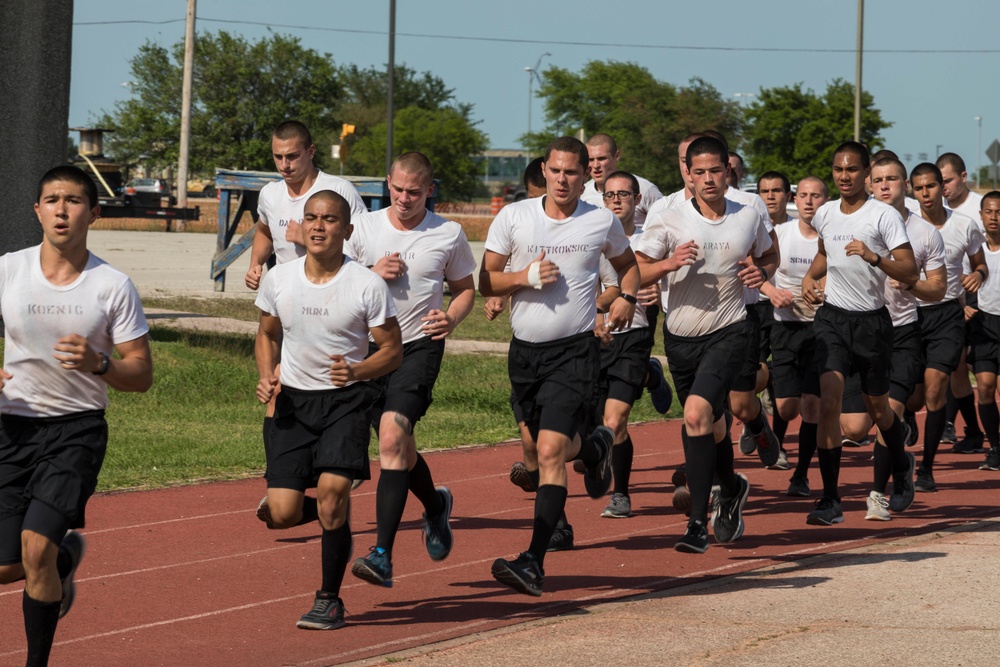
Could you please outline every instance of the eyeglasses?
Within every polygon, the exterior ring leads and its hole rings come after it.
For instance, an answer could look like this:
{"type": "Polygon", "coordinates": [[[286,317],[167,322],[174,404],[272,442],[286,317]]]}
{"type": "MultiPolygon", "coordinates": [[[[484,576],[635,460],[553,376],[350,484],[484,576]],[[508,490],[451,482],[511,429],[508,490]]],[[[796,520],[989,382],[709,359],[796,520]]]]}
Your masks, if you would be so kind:
{"type": "Polygon", "coordinates": [[[603,199],[609,201],[617,197],[618,199],[623,200],[627,200],[633,197],[635,193],[628,191],[608,191],[603,193],[603,199]]]}

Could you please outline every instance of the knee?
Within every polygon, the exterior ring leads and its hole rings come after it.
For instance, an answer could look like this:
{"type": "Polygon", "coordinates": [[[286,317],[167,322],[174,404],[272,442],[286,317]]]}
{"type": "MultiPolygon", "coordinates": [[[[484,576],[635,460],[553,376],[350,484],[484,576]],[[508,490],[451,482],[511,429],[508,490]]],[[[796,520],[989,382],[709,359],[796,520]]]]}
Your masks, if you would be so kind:
{"type": "Polygon", "coordinates": [[[22,564],[26,576],[31,577],[56,567],[56,559],[58,552],[58,546],[45,536],[26,530],[22,535],[22,564]]]}
{"type": "Polygon", "coordinates": [[[686,407],[684,413],[684,424],[689,436],[697,436],[706,435],[712,432],[713,426],[713,420],[710,412],[706,414],[704,411],[691,409],[686,407]]]}
{"type": "Polygon", "coordinates": [[[797,401],[789,401],[779,400],[777,403],[778,415],[785,421],[790,422],[799,416],[799,406],[797,401]]]}
{"type": "Polygon", "coordinates": [[[381,423],[379,431],[379,452],[381,458],[401,458],[405,455],[412,440],[410,436],[411,430],[408,419],[397,413],[390,413],[381,423]]]}
{"type": "Polygon", "coordinates": [[[604,424],[615,433],[615,443],[623,441],[627,433],[628,420],[626,415],[614,414],[605,416],[604,424]]]}
{"type": "Polygon", "coordinates": [[[558,443],[546,442],[537,444],[536,451],[536,457],[540,468],[545,468],[556,467],[564,465],[566,461],[566,454],[564,446],[558,443]]]}
{"type": "Polygon", "coordinates": [[[318,515],[319,521],[324,530],[335,530],[344,525],[347,521],[349,506],[349,494],[344,495],[339,494],[320,499],[318,503],[318,515]]]}

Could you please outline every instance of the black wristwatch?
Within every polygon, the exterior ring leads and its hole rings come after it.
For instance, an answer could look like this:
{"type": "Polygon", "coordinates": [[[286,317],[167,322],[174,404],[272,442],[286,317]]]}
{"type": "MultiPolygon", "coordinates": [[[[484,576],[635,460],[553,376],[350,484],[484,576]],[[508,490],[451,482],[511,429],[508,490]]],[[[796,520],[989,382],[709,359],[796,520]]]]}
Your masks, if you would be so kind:
{"type": "Polygon", "coordinates": [[[637,305],[637,297],[633,295],[627,293],[621,292],[620,297],[624,299],[628,302],[633,305],[637,305]]]}
{"type": "Polygon", "coordinates": [[[99,356],[101,357],[101,361],[100,365],[98,369],[92,372],[93,374],[98,376],[106,374],[108,372],[110,365],[110,357],[106,354],[102,352],[98,352],[99,356]]]}
{"type": "Polygon", "coordinates": [[[870,265],[874,268],[876,268],[880,265],[882,257],[876,254],[876,258],[874,262],[870,265]]]}

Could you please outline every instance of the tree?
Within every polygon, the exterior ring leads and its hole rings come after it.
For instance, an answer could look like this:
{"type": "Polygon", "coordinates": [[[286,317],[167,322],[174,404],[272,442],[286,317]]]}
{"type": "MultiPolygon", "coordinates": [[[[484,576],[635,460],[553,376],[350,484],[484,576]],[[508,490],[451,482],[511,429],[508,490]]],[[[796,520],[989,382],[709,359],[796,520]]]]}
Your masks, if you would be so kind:
{"type": "MultiPolygon", "coordinates": [[[[854,137],[854,85],[836,78],[828,86],[822,98],[810,90],[803,90],[803,84],[760,90],[756,101],[746,109],[743,148],[749,167],[758,174],[773,170],[786,174],[793,183],[808,175],[822,177],[835,192],[831,171],[832,150],[839,144],[854,137]]],[[[885,144],[880,132],[893,124],[883,120],[871,94],[862,91],[861,142],[873,151],[885,144]]]]}
{"type": "Polygon", "coordinates": [[[576,135],[581,129],[586,137],[601,131],[614,138],[622,153],[621,166],[657,183],[666,193],[684,187],[677,165],[677,146],[686,135],[702,129],[715,129],[723,133],[733,145],[739,137],[741,118],[737,104],[724,99],[716,89],[701,79],[692,79],[685,88],[657,80],[647,69],[636,64],[611,61],[590,61],[578,74],[555,66],[547,69],[537,95],[545,100],[547,128],[521,138],[537,154],[556,136],[576,135]]]}
{"type": "MultiPolygon", "coordinates": [[[[336,112],[340,92],[332,57],[301,46],[298,38],[274,35],[252,43],[223,31],[216,34],[199,34],[195,50],[190,158],[192,171],[212,172],[217,167],[266,170],[274,169],[270,156],[270,132],[287,118],[301,119],[315,133],[329,133],[334,126],[339,128],[336,112]]],[[[114,113],[105,115],[99,122],[116,128],[108,141],[109,155],[126,164],[142,161],[156,169],[171,166],[178,160],[183,50],[183,40],[170,50],[148,41],[132,61],[133,98],[116,104],[114,113]]]]}
{"type": "MultiPolygon", "coordinates": [[[[441,180],[441,199],[466,200],[475,195],[479,183],[478,169],[473,159],[488,147],[487,136],[476,128],[471,116],[472,105],[455,102],[453,91],[440,79],[427,72],[420,75],[404,65],[394,68],[394,106],[393,155],[417,149],[427,155],[434,165],[436,177],[441,180]]],[[[387,71],[379,69],[360,69],[351,64],[340,69],[340,78],[344,91],[344,99],[341,109],[343,117],[357,128],[346,165],[351,174],[384,175],[387,128],[387,71]]]]}

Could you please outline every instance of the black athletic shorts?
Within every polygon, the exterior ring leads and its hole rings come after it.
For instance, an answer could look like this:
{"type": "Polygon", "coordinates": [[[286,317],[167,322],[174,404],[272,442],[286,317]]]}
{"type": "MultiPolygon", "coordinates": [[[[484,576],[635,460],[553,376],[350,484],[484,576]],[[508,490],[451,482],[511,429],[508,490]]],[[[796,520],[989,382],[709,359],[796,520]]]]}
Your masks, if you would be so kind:
{"type": "Polygon", "coordinates": [[[799,397],[805,394],[819,396],[819,378],[814,361],[816,343],[812,322],[797,322],[775,321],[771,328],[772,360],[771,370],[776,398],[788,398],[799,397]]]}
{"type": "Polygon", "coordinates": [[[539,430],[552,430],[571,438],[578,434],[584,437],[596,426],[597,391],[600,366],[599,340],[590,330],[570,337],[541,343],[531,343],[515,338],[511,341],[508,356],[508,370],[514,397],[525,423],[536,439],[539,430]]]}
{"type": "Polygon", "coordinates": [[[758,345],[759,352],[758,363],[765,363],[773,356],[772,337],[773,328],[776,323],[774,316],[772,303],[768,300],[760,300],[751,307],[756,311],[760,329],[758,345]]]}
{"type": "MultiPolygon", "coordinates": [[[[432,402],[432,391],[440,370],[445,348],[445,340],[433,340],[429,337],[424,337],[403,344],[403,358],[401,366],[387,375],[371,380],[380,390],[380,395],[375,403],[372,416],[373,424],[377,430],[382,414],[387,411],[400,413],[407,418],[414,427],[425,414],[432,402]]],[[[369,350],[369,356],[377,349],[372,345],[369,350]]]]}
{"type": "Polygon", "coordinates": [[[670,371],[674,381],[676,393],[682,406],[686,403],[688,396],[692,394],[702,397],[712,405],[714,420],[721,417],[734,381],[746,358],[748,325],[744,322],[738,322],[710,334],[692,337],[675,336],[664,328],[664,345],[670,371]]]}
{"type": "Polygon", "coordinates": [[[976,323],[974,330],[973,348],[968,360],[973,369],[973,373],[991,373],[995,375],[1000,371],[1000,315],[996,315],[980,310],[971,321],[976,323]]]}
{"type": "Polygon", "coordinates": [[[42,534],[56,544],[60,543],[67,529],[84,527],[85,523],[85,507],[97,484],[97,480],[106,452],[108,432],[103,409],[56,417],[33,418],[5,415],[0,418],[0,565],[21,562],[21,531],[29,530],[42,534]]]}
{"type": "MultiPolygon", "coordinates": [[[[889,397],[905,405],[916,385],[923,382],[923,364],[919,324],[914,322],[894,328],[893,348],[891,358],[889,397]]],[[[845,379],[845,388],[842,406],[842,413],[867,413],[867,407],[863,400],[859,374],[854,373],[845,379]]]]}
{"type": "Polygon", "coordinates": [[[920,327],[926,367],[948,374],[956,370],[960,362],[965,340],[965,324],[963,307],[958,300],[951,300],[946,302],[918,308],[918,320],[920,327]]]}
{"type": "Polygon", "coordinates": [[[368,451],[372,405],[379,389],[370,382],[358,382],[343,389],[308,391],[283,386],[276,399],[273,425],[269,445],[266,449],[267,469],[265,475],[268,488],[286,488],[302,491],[314,485],[320,473],[337,471],[356,479],[371,479],[368,451]]]}
{"type": "Polygon", "coordinates": [[[884,307],[874,311],[848,311],[825,303],[817,312],[814,322],[814,332],[816,340],[815,362],[820,376],[827,372],[836,371],[846,377],[854,372],[859,372],[862,391],[870,396],[876,396],[888,393],[890,385],[890,369],[893,344],[893,329],[890,316],[884,307]]]}
{"type": "Polygon", "coordinates": [[[753,306],[747,306],[745,326],[746,338],[746,347],[742,354],[741,364],[737,374],[732,381],[731,391],[753,391],[756,387],[757,373],[760,366],[760,346],[761,324],[759,317],[759,311],[753,306]]]}
{"type": "Polygon", "coordinates": [[[611,345],[600,350],[600,391],[602,408],[605,400],[609,398],[632,404],[642,395],[644,381],[647,373],[649,360],[653,344],[653,329],[648,327],[613,335],[611,345]]]}

